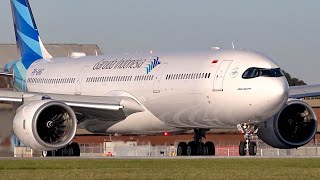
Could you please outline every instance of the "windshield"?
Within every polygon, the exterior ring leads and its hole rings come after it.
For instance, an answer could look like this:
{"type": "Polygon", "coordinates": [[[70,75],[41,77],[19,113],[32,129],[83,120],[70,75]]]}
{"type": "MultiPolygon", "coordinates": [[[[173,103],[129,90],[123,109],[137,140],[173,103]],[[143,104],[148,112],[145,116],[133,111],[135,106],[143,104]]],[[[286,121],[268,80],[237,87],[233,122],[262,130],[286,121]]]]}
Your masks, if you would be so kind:
{"type": "Polygon", "coordinates": [[[279,68],[271,69],[259,68],[253,67],[248,69],[243,73],[242,78],[246,79],[258,77],[260,76],[265,77],[280,77],[284,76],[284,72],[279,68]]]}

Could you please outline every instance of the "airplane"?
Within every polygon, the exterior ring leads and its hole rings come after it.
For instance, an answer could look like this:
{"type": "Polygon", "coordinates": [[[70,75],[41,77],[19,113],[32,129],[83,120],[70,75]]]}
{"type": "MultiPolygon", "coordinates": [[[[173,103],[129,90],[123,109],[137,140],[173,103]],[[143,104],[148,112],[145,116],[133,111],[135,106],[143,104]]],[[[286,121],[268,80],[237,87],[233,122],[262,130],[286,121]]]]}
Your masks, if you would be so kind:
{"type": "Polygon", "coordinates": [[[214,142],[204,140],[208,131],[212,129],[237,128],[244,134],[244,140],[239,143],[239,155],[244,156],[248,154],[252,156],[257,155],[257,144],[252,139],[256,135],[266,143],[273,147],[286,149],[300,147],[309,142],[315,135],[317,126],[317,116],[310,106],[298,98],[320,95],[319,85],[290,88],[281,68],[270,58],[258,52],[242,49],[220,49],[203,51],[168,53],[136,54],[93,56],[74,58],[53,58],[45,48],[41,40],[28,0],[10,0],[12,11],[17,45],[21,55],[21,60],[14,63],[12,68],[13,84],[14,90],[0,90],[0,101],[6,103],[12,103],[17,110],[13,122],[13,128],[15,135],[27,146],[38,151],[46,151],[53,155],[57,152],[66,152],[71,156],[80,156],[79,144],[72,142],[79,123],[90,132],[102,134],[145,135],[168,133],[175,134],[182,133],[190,130],[194,130],[194,138],[188,142],[180,142],[177,147],[177,156],[215,155],[215,147],[214,142]]]}

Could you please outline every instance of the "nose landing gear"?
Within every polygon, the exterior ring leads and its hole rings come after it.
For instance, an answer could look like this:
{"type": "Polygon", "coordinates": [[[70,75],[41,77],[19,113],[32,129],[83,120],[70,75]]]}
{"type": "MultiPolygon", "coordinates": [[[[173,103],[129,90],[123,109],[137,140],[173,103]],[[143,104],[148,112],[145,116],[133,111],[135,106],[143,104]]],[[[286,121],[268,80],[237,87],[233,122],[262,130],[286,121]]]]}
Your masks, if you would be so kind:
{"type": "Polygon", "coordinates": [[[202,138],[205,138],[207,130],[208,129],[194,129],[194,140],[188,143],[188,144],[185,142],[181,142],[178,144],[177,151],[177,155],[180,156],[188,156],[207,155],[214,156],[215,154],[215,147],[213,142],[209,141],[205,143],[202,142],[202,138]]]}
{"type": "Polygon", "coordinates": [[[241,141],[239,145],[239,155],[241,156],[245,156],[248,151],[250,156],[255,156],[257,153],[257,147],[256,142],[251,141],[253,138],[254,134],[256,134],[258,130],[257,127],[258,126],[247,124],[239,124],[237,127],[240,132],[244,134],[245,141],[241,141]]]}

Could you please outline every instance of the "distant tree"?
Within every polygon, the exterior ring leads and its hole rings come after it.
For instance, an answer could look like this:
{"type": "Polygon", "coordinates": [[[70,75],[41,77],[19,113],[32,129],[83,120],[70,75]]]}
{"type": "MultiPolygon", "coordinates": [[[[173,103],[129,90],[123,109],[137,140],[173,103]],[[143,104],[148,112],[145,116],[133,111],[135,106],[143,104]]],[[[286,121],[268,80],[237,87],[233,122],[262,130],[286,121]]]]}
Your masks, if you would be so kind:
{"type": "Polygon", "coordinates": [[[294,86],[307,85],[303,80],[299,80],[298,78],[291,77],[291,75],[289,73],[285,72],[285,76],[288,82],[289,86],[294,86]]]}

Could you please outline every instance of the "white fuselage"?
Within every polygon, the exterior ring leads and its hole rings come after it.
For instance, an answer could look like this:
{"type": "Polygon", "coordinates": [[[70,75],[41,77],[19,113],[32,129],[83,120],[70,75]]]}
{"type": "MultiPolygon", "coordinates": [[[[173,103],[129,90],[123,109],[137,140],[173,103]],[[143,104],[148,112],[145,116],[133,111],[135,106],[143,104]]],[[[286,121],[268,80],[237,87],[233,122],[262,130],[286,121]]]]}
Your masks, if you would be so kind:
{"type": "Polygon", "coordinates": [[[89,122],[86,128],[94,132],[143,134],[148,133],[158,133],[166,131],[175,131],[179,129],[204,128],[235,128],[237,124],[248,123],[260,123],[273,116],[283,108],[288,98],[288,86],[285,77],[260,77],[249,79],[242,78],[242,74],[250,67],[267,68],[279,68],[272,60],[260,54],[244,50],[219,50],[214,51],[191,53],[134,55],[85,57],[73,59],[65,58],[56,58],[49,60],[39,60],[33,63],[28,70],[26,79],[28,91],[33,92],[97,96],[131,96],[144,107],[145,111],[131,115],[125,119],[114,124],[91,128],[89,122]]]}

